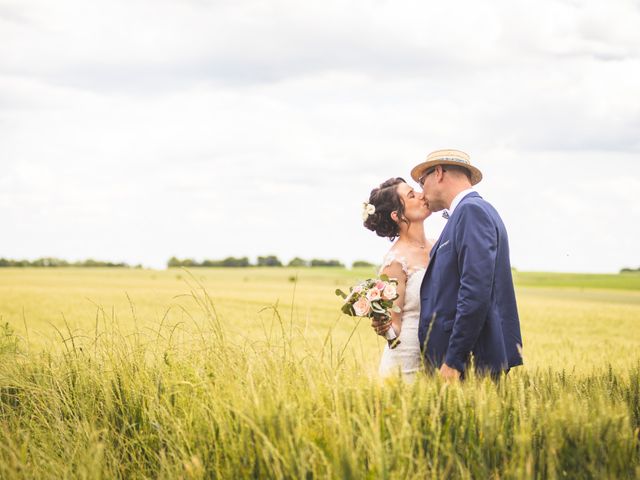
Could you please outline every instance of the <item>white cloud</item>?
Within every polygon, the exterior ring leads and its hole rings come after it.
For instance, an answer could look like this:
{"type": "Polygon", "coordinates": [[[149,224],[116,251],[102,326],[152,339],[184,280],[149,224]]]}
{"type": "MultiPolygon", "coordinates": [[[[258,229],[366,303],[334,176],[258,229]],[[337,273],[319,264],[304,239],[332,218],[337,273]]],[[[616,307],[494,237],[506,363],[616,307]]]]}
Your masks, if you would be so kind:
{"type": "MultiPolygon", "coordinates": [[[[450,145],[470,152],[487,178],[478,188],[503,215],[511,233],[514,264],[522,269],[610,271],[634,265],[640,220],[637,193],[640,114],[640,35],[637,30],[640,9],[630,0],[606,4],[594,1],[404,2],[241,2],[115,1],[99,5],[70,1],[0,2],[0,212],[14,228],[4,235],[2,257],[56,255],[68,258],[99,257],[161,266],[170,255],[213,257],[275,253],[287,259],[297,255],[378,260],[389,245],[361,227],[359,207],[372,187],[390,176],[403,176],[431,150],[450,145]]],[[[443,219],[428,219],[428,234],[438,235],[443,219]]]]}

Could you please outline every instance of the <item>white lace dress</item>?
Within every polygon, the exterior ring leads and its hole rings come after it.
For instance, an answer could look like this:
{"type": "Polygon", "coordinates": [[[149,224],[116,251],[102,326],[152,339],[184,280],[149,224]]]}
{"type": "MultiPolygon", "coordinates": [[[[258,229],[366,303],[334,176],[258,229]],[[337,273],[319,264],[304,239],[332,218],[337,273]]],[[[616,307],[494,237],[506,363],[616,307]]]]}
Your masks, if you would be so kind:
{"type": "Polygon", "coordinates": [[[395,252],[389,251],[384,258],[381,270],[394,262],[398,262],[407,276],[401,331],[399,336],[401,343],[394,349],[390,349],[386,342],[379,367],[379,374],[383,378],[401,374],[404,379],[411,381],[415,378],[416,373],[422,369],[422,361],[418,335],[418,330],[420,315],[420,290],[426,267],[409,267],[404,257],[397,256],[395,252]]]}

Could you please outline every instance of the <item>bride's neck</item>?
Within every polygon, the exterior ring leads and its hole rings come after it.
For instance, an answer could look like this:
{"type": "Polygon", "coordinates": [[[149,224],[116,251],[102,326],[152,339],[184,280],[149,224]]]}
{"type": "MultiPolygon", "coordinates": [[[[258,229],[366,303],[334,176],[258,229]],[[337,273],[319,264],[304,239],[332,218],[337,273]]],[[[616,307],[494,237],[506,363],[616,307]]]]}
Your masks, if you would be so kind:
{"type": "Polygon", "coordinates": [[[423,245],[426,241],[424,230],[424,225],[421,223],[411,223],[408,227],[400,232],[399,239],[410,243],[419,245],[423,245]]]}

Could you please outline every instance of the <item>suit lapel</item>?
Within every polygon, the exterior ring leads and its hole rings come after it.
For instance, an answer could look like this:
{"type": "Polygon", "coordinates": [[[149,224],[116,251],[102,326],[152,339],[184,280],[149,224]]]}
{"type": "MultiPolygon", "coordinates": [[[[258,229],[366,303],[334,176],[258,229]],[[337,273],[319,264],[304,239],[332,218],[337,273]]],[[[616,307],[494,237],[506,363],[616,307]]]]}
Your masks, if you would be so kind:
{"type": "Polygon", "coordinates": [[[441,240],[445,231],[447,225],[445,225],[445,229],[441,232],[441,234],[433,246],[430,252],[430,260],[434,256],[437,250],[437,249],[441,243],[441,240]]]}
{"type": "Polygon", "coordinates": [[[450,222],[456,215],[459,211],[459,207],[466,201],[471,198],[481,198],[481,196],[475,191],[471,191],[473,192],[470,192],[462,198],[456,207],[453,213],[449,219],[448,222],[450,222]]]}
{"type": "Polygon", "coordinates": [[[435,257],[440,246],[442,242],[443,238],[445,238],[450,226],[450,218],[446,224],[438,239],[432,248],[430,254],[430,258],[425,277],[428,275],[434,263],[435,257]]]}
{"type": "Polygon", "coordinates": [[[443,238],[445,238],[447,234],[453,219],[455,218],[456,214],[459,210],[460,205],[468,199],[475,197],[481,197],[477,192],[473,191],[464,196],[459,203],[451,216],[447,221],[447,223],[441,234],[431,250],[429,264],[427,268],[427,274],[431,269],[435,259],[436,254],[438,249],[441,245],[443,238]]]}

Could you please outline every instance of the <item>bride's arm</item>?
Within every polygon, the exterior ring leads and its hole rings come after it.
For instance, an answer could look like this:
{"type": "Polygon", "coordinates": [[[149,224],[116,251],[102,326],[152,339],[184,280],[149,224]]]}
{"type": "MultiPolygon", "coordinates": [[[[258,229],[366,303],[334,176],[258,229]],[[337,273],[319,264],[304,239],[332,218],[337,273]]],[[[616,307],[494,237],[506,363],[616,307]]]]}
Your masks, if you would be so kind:
{"type": "Polygon", "coordinates": [[[374,319],[372,321],[372,326],[378,335],[384,335],[392,325],[396,334],[400,334],[402,322],[402,313],[404,306],[407,276],[400,263],[394,261],[383,269],[381,273],[392,279],[398,280],[397,289],[398,298],[394,301],[394,305],[400,308],[400,313],[391,312],[391,322],[382,323],[374,319]]]}

